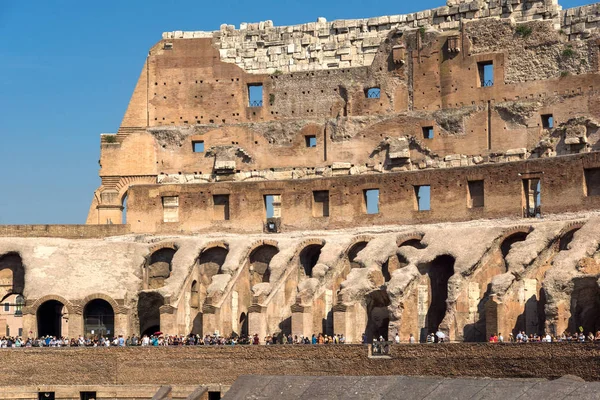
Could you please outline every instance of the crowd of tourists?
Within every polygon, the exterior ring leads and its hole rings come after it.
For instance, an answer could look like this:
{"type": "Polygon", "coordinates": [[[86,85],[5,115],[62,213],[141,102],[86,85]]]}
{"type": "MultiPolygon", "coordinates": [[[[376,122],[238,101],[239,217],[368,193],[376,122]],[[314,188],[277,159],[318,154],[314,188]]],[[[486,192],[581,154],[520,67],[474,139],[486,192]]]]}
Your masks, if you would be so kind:
{"type": "MultiPolygon", "coordinates": [[[[313,345],[346,344],[346,339],[343,334],[328,335],[322,334],[314,334],[310,337],[301,335],[268,335],[261,339],[258,334],[250,335],[236,335],[225,337],[217,334],[201,336],[192,334],[187,335],[166,335],[159,332],[152,335],[132,336],[125,337],[121,335],[114,337],[94,336],[73,338],[46,336],[35,339],[16,337],[0,337],[0,348],[27,347],[111,347],[148,346],[208,346],[231,345],[279,345],[313,345]]],[[[519,332],[515,335],[511,332],[507,339],[500,333],[489,336],[489,343],[556,343],[560,342],[587,343],[591,342],[600,343],[600,330],[595,333],[589,332],[586,336],[580,328],[580,333],[573,333],[565,332],[558,336],[548,334],[542,335],[519,332]]],[[[373,344],[379,346],[382,342],[407,343],[411,344],[422,343],[445,343],[447,337],[441,330],[427,335],[419,340],[412,334],[403,342],[398,333],[388,341],[383,336],[373,337],[373,344]]],[[[368,344],[367,334],[362,334],[362,344],[368,344]]]]}

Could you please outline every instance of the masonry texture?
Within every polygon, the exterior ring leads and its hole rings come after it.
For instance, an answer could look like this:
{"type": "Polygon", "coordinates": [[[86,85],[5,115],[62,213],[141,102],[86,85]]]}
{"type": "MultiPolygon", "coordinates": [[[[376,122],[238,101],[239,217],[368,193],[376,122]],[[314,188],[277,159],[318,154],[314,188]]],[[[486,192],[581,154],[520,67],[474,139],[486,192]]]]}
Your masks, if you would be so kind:
{"type": "MultiPolygon", "coordinates": [[[[297,26],[277,27],[270,21],[223,26],[216,32],[167,32],[149,51],[118,131],[100,135],[100,185],[93,196],[85,225],[0,226],[0,299],[16,311],[0,320],[11,336],[129,336],[146,334],[248,336],[268,337],[343,335],[348,343],[414,336],[418,342],[439,329],[451,342],[484,342],[495,333],[562,336],[583,330],[586,335],[600,330],[600,4],[564,10],[555,0],[449,0],[445,6],[412,14],[328,22],[323,18],[297,26]]],[[[426,375],[554,378],[569,373],[590,380],[598,380],[598,346],[484,346],[465,344],[448,346],[393,347],[390,359],[371,359],[363,346],[238,347],[167,349],[66,349],[7,352],[0,381],[5,384],[70,383],[229,385],[241,374],[352,375],[426,375]],[[57,372],[45,377],[44,367],[57,372]]]]}

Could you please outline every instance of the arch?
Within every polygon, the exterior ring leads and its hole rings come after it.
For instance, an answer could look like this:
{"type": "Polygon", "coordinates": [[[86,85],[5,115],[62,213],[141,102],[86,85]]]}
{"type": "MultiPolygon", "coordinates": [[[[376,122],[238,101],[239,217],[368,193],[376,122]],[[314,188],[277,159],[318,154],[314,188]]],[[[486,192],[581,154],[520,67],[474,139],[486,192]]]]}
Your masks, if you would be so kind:
{"type": "Polygon", "coordinates": [[[200,305],[199,296],[199,292],[198,283],[195,279],[191,284],[190,289],[190,307],[198,309],[200,305]]]}
{"type": "Polygon", "coordinates": [[[418,266],[420,273],[427,277],[428,301],[429,306],[420,327],[421,329],[420,336],[423,342],[427,334],[436,332],[444,318],[447,310],[448,288],[448,284],[450,277],[454,275],[454,270],[455,258],[447,254],[439,255],[430,262],[418,266]]]}
{"type": "Polygon", "coordinates": [[[251,287],[258,283],[265,282],[269,282],[270,278],[270,263],[272,259],[279,251],[278,247],[268,244],[263,244],[253,250],[250,254],[248,259],[249,261],[251,287]]]}
{"type": "Polygon", "coordinates": [[[584,334],[591,332],[595,333],[600,330],[600,288],[598,285],[596,277],[591,276],[578,277],[573,279],[574,287],[571,296],[571,302],[570,307],[571,315],[568,322],[568,329],[570,333],[577,333],[580,331],[579,327],[583,328],[584,334]]]}
{"type": "Polygon", "coordinates": [[[102,293],[95,293],[89,295],[82,299],[81,304],[86,304],[94,300],[99,299],[103,300],[110,304],[115,314],[120,313],[121,313],[121,308],[117,302],[110,296],[106,294],[102,293]]]}
{"type": "Polygon", "coordinates": [[[583,223],[577,223],[570,225],[563,229],[559,235],[558,251],[562,251],[567,250],[569,245],[573,239],[574,235],[583,225],[583,223]]]}
{"type": "Polygon", "coordinates": [[[366,333],[365,331],[367,343],[371,343],[372,341],[383,337],[384,340],[388,340],[389,324],[390,320],[389,315],[389,307],[391,303],[388,293],[385,290],[381,289],[369,293],[366,297],[367,320],[366,333]]]}
{"type": "Polygon", "coordinates": [[[40,337],[45,336],[50,336],[60,338],[67,332],[63,332],[63,319],[68,319],[69,313],[63,312],[67,305],[56,299],[49,299],[39,304],[39,305],[36,309],[36,316],[38,336],[40,337]]]}
{"type": "Polygon", "coordinates": [[[0,298],[3,298],[11,294],[24,294],[25,276],[25,270],[23,265],[21,256],[16,252],[10,252],[0,256],[0,298]]]}
{"type": "Polygon", "coordinates": [[[359,252],[363,250],[368,244],[370,240],[360,240],[351,245],[350,245],[346,252],[348,260],[350,264],[351,269],[357,268],[361,268],[361,265],[357,262],[355,260],[359,252]]]}
{"type": "Polygon", "coordinates": [[[514,244],[521,241],[525,241],[528,235],[532,232],[532,228],[530,227],[524,229],[516,228],[504,234],[504,237],[500,239],[500,243],[499,247],[501,252],[504,259],[506,258],[511,249],[514,244]]]}
{"type": "Polygon", "coordinates": [[[214,275],[222,273],[222,267],[225,261],[229,251],[228,246],[222,243],[215,244],[211,247],[205,247],[200,254],[198,260],[200,279],[205,286],[209,285],[214,275]]]}
{"type": "Polygon", "coordinates": [[[83,309],[84,333],[85,337],[98,336],[107,336],[105,337],[115,336],[115,308],[107,301],[101,298],[96,298],[86,303],[83,309]]]}
{"type": "Polygon", "coordinates": [[[402,247],[406,246],[413,247],[417,249],[424,249],[428,246],[422,242],[424,235],[423,233],[414,233],[402,235],[398,237],[396,242],[398,247],[402,247]]]}
{"type": "Polygon", "coordinates": [[[57,295],[46,295],[34,301],[30,307],[31,313],[37,314],[38,308],[45,302],[51,300],[55,300],[61,303],[66,307],[69,314],[75,314],[75,308],[72,303],[65,298],[61,296],[57,295]]]}
{"type": "Polygon", "coordinates": [[[140,335],[150,335],[157,331],[160,331],[160,307],[164,305],[164,298],[160,293],[154,292],[141,292],[138,297],[137,311],[140,330],[140,335]]]}
{"type": "Polygon", "coordinates": [[[174,246],[163,246],[153,251],[150,255],[147,260],[145,271],[145,287],[151,289],[157,289],[164,286],[165,282],[170,276],[172,269],[172,260],[178,248],[174,246]]]}
{"type": "Polygon", "coordinates": [[[307,277],[312,277],[312,271],[314,267],[317,263],[321,253],[321,251],[324,246],[325,242],[321,240],[316,243],[309,244],[302,248],[298,256],[299,261],[301,269],[307,277]]]}

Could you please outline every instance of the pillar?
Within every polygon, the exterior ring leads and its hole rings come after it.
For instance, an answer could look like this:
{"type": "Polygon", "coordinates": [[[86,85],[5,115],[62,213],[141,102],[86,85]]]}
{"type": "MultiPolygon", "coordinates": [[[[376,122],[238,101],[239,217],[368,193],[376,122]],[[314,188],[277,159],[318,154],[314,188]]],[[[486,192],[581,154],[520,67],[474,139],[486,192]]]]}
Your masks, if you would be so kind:
{"type": "Polygon", "coordinates": [[[291,305],[292,319],[291,328],[293,336],[302,336],[306,337],[311,338],[313,333],[313,318],[312,307],[302,306],[298,304],[291,305]]]}
{"type": "Polygon", "coordinates": [[[159,308],[160,314],[160,328],[161,332],[171,335],[179,334],[176,321],[176,316],[177,308],[167,304],[162,306],[159,308]]]}
{"type": "Polygon", "coordinates": [[[250,337],[257,333],[262,344],[267,334],[272,334],[272,332],[267,332],[266,307],[261,306],[258,304],[254,304],[248,308],[248,331],[250,337]]]}
{"type": "Polygon", "coordinates": [[[220,314],[220,309],[210,304],[205,303],[203,307],[202,316],[202,336],[212,335],[216,332],[221,333],[218,330],[218,317],[220,314]]]}
{"type": "Polygon", "coordinates": [[[339,303],[333,307],[333,318],[334,332],[337,334],[343,334],[346,339],[346,343],[362,343],[362,335],[365,331],[366,327],[366,310],[357,303],[350,304],[350,305],[339,303]]]}

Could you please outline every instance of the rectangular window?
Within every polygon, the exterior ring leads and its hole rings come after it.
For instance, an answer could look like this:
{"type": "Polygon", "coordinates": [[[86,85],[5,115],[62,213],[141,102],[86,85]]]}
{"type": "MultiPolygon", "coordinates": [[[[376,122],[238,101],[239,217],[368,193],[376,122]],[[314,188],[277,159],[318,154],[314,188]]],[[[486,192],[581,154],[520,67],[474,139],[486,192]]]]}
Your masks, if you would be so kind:
{"type": "Polygon", "coordinates": [[[211,391],[209,391],[208,394],[208,400],[220,400],[221,398],[221,392],[211,391]]]}
{"type": "Polygon", "coordinates": [[[266,214],[267,218],[281,218],[281,195],[275,194],[273,195],[265,195],[264,198],[266,214]]]}
{"type": "Polygon", "coordinates": [[[368,189],[363,191],[365,208],[367,214],[379,214],[379,189],[368,189]]]}
{"type": "Polygon", "coordinates": [[[417,210],[420,211],[428,211],[431,209],[430,204],[430,185],[423,185],[414,187],[415,191],[417,210]]]}
{"type": "Polygon", "coordinates": [[[80,392],[80,400],[95,400],[97,396],[96,397],[96,392],[80,392]]]}
{"type": "Polygon", "coordinates": [[[205,150],[204,141],[193,141],[192,144],[194,153],[203,153],[205,150]]]}
{"type": "Polygon", "coordinates": [[[10,312],[10,305],[9,303],[5,303],[4,306],[4,311],[8,312],[9,310],[10,312]]]}
{"type": "Polygon", "coordinates": [[[531,218],[540,217],[541,215],[541,180],[538,178],[533,178],[529,179],[523,179],[523,216],[531,218]]]}
{"type": "Polygon", "coordinates": [[[178,196],[166,196],[162,198],[163,212],[163,222],[171,223],[172,222],[178,222],[178,196]]]}
{"type": "Polygon", "coordinates": [[[428,127],[423,127],[422,130],[424,139],[433,139],[434,135],[434,131],[433,126],[426,126],[428,127]]]}
{"type": "Polygon", "coordinates": [[[478,208],[484,206],[484,180],[476,180],[474,181],[468,181],[468,208],[478,208]]]}
{"type": "Polygon", "coordinates": [[[329,191],[313,191],[313,206],[312,208],[314,217],[329,217],[329,191]]]}
{"type": "Polygon", "coordinates": [[[305,141],[306,147],[310,148],[318,146],[317,145],[317,140],[316,136],[312,135],[308,135],[310,136],[305,136],[305,141]]]}
{"type": "Polygon", "coordinates": [[[585,189],[585,196],[600,196],[600,168],[592,168],[590,169],[584,169],[585,189]]]}
{"type": "Polygon", "coordinates": [[[18,328],[18,336],[21,337],[23,336],[23,328],[18,328]]]}
{"type": "Polygon", "coordinates": [[[248,84],[249,107],[262,107],[263,103],[263,84],[248,84]]]}
{"type": "Polygon", "coordinates": [[[230,220],[229,199],[229,195],[214,195],[213,198],[213,220],[230,220]]]}
{"type": "Polygon", "coordinates": [[[494,86],[494,68],[493,61],[487,61],[483,62],[477,62],[478,70],[479,86],[482,87],[494,86]]]}
{"type": "Polygon", "coordinates": [[[542,122],[542,127],[545,129],[552,129],[554,126],[553,114],[546,114],[541,116],[542,122]]]}
{"type": "Polygon", "coordinates": [[[38,400],[55,400],[55,392],[38,392],[38,400]]]}
{"type": "Polygon", "coordinates": [[[366,91],[366,97],[368,98],[372,98],[379,99],[380,97],[380,88],[374,87],[372,88],[368,88],[366,91]]]}

